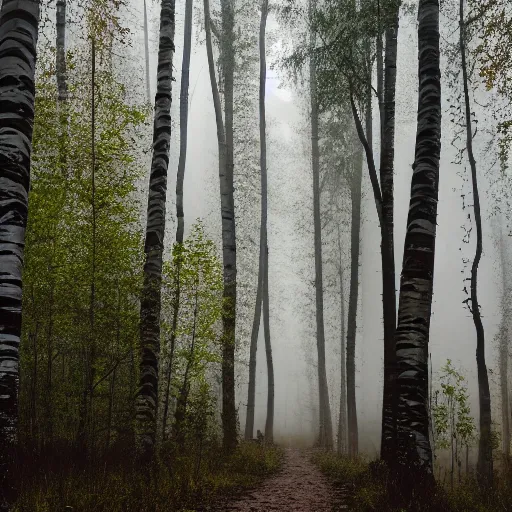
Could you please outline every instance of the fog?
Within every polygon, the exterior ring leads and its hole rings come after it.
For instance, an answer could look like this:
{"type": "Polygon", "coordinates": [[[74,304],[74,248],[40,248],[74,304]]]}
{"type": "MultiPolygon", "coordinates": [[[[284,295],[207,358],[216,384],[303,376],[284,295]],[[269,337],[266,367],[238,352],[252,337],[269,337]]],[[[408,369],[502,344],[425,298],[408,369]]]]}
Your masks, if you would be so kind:
{"type": "MultiPolygon", "coordinates": [[[[267,85],[269,204],[269,255],[271,322],[275,375],[275,437],[283,441],[300,438],[313,441],[316,430],[314,415],[317,397],[313,278],[312,189],[306,96],[307,86],[293,84],[281,70],[271,67],[282,54],[288,34],[272,14],[269,20],[269,56],[267,85]]],[[[465,230],[471,227],[467,206],[472,204],[465,154],[462,165],[456,164],[457,150],[452,143],[457,128],[450,120],[449,107],[452,94],[443,82],[443,127],[433,309],[431,323],[430,348],[434,375],[449,357],[468,379],[473,414],[478,421],[476,366],[476,336],[471,314],[463,302],[467,297],[463,290],[471,268],[464,260],[473,261],[476,235],[463,242],[465,230]]],[[[363,175],[363,222],[361,236],[360,283],[356,353],[356,380],[360,446],[367,453],[374,454],[379,448],[382,396],[382,368],[383,346],[380,265],[380,233],[366,166],[363,175]]],[[[184,194],[186,230],[198,218],[204,219],[210,237],[220,243],[220,217],[216,129],[203,37],[198,24],[201,6],[196,2],[190,81],[189,142],[184,194]]],[[[400,22],[397,91],[395,174],[395,250],[398,290],[408,207],[416,128],[417,84],[417,25],[415,15],[403,15],[400,22]]],[[[486,355],[490,376],[494,415],[499,422],[497,379],[497,349],[493,340],[500,320],[501,270],[494,242],[496,221],[490,199],[490,184],[496,172],[493,155],[485,152],[488,137],[483,129],[475,140],[484,227],[484,251],[479,274],[479,295],[486,337],[486,355]]],[[[339,407],[339,329],[326,323],[330,402],[335,423],[339,407]]],[[[239,261],[242,266],[252,257],[252,270],[247,272],[247,295],[255,297],[257,260],[257,223],[254,218],[238,216],[237,231],[246,239],[253,237],[253,250],[239,250],[239,261]]],[[[266,411],[266,368],[262,328],[260,330],[257,367],[256,415],[255,429],[264,429],[266,411]]],[[[238,336],[237,400],[241,428],[245,418],[249,336],[238,336]]],[[[173,243],[175,203],[174,193],[179,139],[176,125],[169,171],[167,248],[173,243]]],[[[183,31],[183,2],[178,1],[176,7],[176,50],[174,64],[176,81],[173,90],[173,118],[177,119],[183,31]]],[[[149,2],[152,96],[155,86],[159,7],[156,2],[149,2]]],[[[139,35],[138,58],[143,59],[142,5],[133,3],[134,13],[138,8],[140,24],[134,29],[139,35]]],[[[378,155],[378,105],[374,103],[374,148],[378,155]]],[[[481,125],[487,121],[485,108],[477,106],[476,115],[481,125]]],[[[452,33],[445,15],[442,20],[445,38],[452,33]]],[[[253,124],[257,130],[258,108],[255,97],[253,124]]],[[[242,306],[250,315],[255,307],[253,302],[242,306]]],[[[252,179],[259,185],[258,166],[252,179]]],[[[486,92],[476,91],[477,97],[485,100],[486,92]]],[[[443,77],[449,63],[443,59],[443,77]]],[[[246,199],[237,192],[237,204],[246,199]]],[[[242,320],[251,326],[252,318],[242,320]]],[[[260,203],[252,205],[258,213],[260,203]]]]}

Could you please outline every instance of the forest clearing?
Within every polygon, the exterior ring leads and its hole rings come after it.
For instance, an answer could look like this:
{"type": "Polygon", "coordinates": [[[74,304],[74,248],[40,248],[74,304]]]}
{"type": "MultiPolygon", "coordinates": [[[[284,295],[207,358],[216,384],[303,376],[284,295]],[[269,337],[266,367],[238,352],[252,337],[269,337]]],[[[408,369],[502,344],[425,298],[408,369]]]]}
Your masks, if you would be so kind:
{"type": "Polygon", "coordinates": [[[512,511],[512,396],[509,364],[512,353],[512,173],[512,1],[499,0],[0,0],[0,512],[151,512],[217,510],[378,511],[512,511]]]}

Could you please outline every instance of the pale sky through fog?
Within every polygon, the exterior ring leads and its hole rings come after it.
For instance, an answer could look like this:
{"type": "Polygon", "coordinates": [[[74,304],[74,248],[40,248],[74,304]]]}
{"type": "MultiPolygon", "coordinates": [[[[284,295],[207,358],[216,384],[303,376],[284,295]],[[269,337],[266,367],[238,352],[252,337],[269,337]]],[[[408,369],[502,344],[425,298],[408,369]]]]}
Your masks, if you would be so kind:
{"type": "MultiPolygon", "coordinates": [[[[271,315],[276,383],[275,435],[307,435],[311,430],[311,420],[308,408],[310,391],[304,357],[304,346],[310,346],[314,353],[314,343],[308,323],[314,321],[313,287],[307,287],[308,271],[312,272],[312,236],[298,232],[298,218],[309,215],[312,223],[312,187],[308,157],[307,121],[302,114],[305,91],[295,90],[279,71],[268,69],[267,100],[269,159],[269,230],[271,307],[279,311],[279,315],[271,315]]],[[[469,186],[460,176],[468,172],[466,167],[453,164],[457,154],[450,142],[454,131],[448,115],[444,110],[433,309],[430,344],[435,373],[449,357],[468,376],[473,410],[477,423],[476,337],[471,315],[464,305],[464,278],[469,277],[469,266],[463,271],[463,258],[473,258],[475,235],[467,245],[462,242],[468,210],[463,211],[461,194],[466,194],[466,204],[472,204],[469,186]]],[[[382,380],[382,320],[380,266],[380,236],[366,166],[363,175],[364,188],[359,310],[356,348],[358,420],[361,446],[372,453],[379,445],[382,380]]],[[[204,219],[211,237],[219,241],[220,213],[218,191],[216,130],[203,34],[198,37],[195,23],[190,79],[189,145],[184,191],[185,218],[187,230],[198,216],[204,219]]],[[[415,143],[417,94],[417,49],[415,16],[400,21],[397,90],[395,173],[395,248],[398,290],[415,143]]],[[[481,166],[480,181],[484,228],[484,251],[479,274],[479,296],[485,329],[488,368],[497,369],[494,338],[500,318],[498,307],[501,293],[500,272],[492,239],[486,175],[490,160],[482,155],[485,139],[476,137],[477,164],[481,166]]],[[[176,80],[173,84],[173,116],[177,119],[182,51],[183,17],[183,0],[176,4],[176,51],[174,64],[176,80]]],[[[258,353],[256,428],[263,429],[265,420],[266,368],[261,335],[258,353]]],[[[169,174],[168,230],[167,245],[171,244],[174,231],[174,193],[179,141],[177,127],[173,133],[173,148],[169,174]]],[[[339,377],[336,364],[337,357],[328,358],[330,390],[334,421],[337,417],[339,377]]],[[[158,5],[150,1],[152,25],[151,71],[153,94],[155,83],[158,5]]],[[[237,397],[242,430],[245,416],[247,368],[238,381],[237,397]]],[[[338,340],[333,333],[327,332],[328,353],[339,355],[338,340]]],[[[443,102],[446,109],[450,99],[447,85],[443,82],[443,102]]],[[[271,16],[268,31],[279,30],[276,22],[271,16]]],[[[490,374],[491,390],[496,389],[495,376],[490,374]]],[[[375,130],[375,151],[378,156],[378,138],[375,130]]],[[[256,102],[254,109],[254,123],[258,122],[256,102]]],[[[375,105],[374,131],[378,125],[375,105]]],[[[243,340],[243,346],[248,347],[249,340],[243,340]]],[[[444,29],[445,38],[452,32],[444,29]]],[[[494,394],[494,405],[500,395],[494,394]]]]}

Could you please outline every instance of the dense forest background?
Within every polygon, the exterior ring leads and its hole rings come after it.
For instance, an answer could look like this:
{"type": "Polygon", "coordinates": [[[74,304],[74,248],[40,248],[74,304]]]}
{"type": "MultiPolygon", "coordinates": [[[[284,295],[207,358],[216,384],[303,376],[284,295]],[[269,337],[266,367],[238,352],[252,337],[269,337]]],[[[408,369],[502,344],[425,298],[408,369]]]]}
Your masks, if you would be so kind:
{"type": "Polygon", "coordinates": [[[467,477],[477,479],[481,490],[492,487],[508,469],[510,452],[510,246],[511,8],[505,0],[457,1],[342,0],[295,1],[203,0],[58,0],[45,2],[4,0],[0,5],[0,230],[0,286],[0,421],[3,510],[59,510],[70,504],[83,511],[99,501],[75,501],[62,476],[84,474],[99,466],[135,492],[109,510],[137,510],[158,489],[154,511],[210,499],[219,489],[246,485],[279,467],[279,445],[315,446],[351,459],[380,457],[405,483],[407,471],[453,488],[467,477]],[[245,474],[243,483],[230,481],[237,473],[245,474]]]}

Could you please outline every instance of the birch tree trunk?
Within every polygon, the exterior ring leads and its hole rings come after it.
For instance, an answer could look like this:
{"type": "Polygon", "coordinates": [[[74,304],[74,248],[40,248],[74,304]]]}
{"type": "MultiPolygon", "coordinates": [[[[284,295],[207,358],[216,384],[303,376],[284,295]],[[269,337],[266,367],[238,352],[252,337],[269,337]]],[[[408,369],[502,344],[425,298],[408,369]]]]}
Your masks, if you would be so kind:
{"type": "Polygon", "coordinates": [[[7,510],[14,496],[15,477],[12,465],[18,434],[19,349],[21,332],[22,291],[22,273],[25,232],[27,220],[31,149],[34,115],[34,79],[39,18],[39,1],[29,0],[22,2],[15,0],[3,0],[0,12],[0,108],[2,114],[0,122],[0,244],[1,248],[0,255],[0,510],[7,510]]]}
{"type": "Polygon", "coordinates": [[[462,66],[465,111],[466,133],[466,142],[472,178],[473,203],[477,237],[476,244],[476,251],[471,272],[471,311],[476,329],[477,341],[476,355],[479,392],[480,424],[479,452],[477,466],[477,476],[481,486],[492,486],[493,473],[491,400],[489,382],[485,358],[485,336],[477,293],[478,270],[483,250],[481,210],[479,196],[477,168],[473,150],[473,136],[469,90],[469,83],[466,58],[465,37],[464,0],[460,0],[460,47],[462,66]]]}
{"type": "Polygon", "coordinates": [[[173,251],[176,267],[176,271],[172,322],[171,327],[170,352],[166,375],[166,386],[162,424],[163,437],[165,439],[172,377],[172,368],[174,356],[177,326],[180,304],[180,279],[182,259],[182,247],[184,236],[184,221],[183,188],[186,163],[188,140],[188,118],[191,45],[193,0],[186,0],[185,9],[184,32],[184,41],[180,95],[180,148],[176,186],[176,200],[177,220],[176,243],[173,251]]]}
{"type": "Polygon", "coordinates": [[[222,35],[221,39],[221,63],[223,72],[224,88],[224,105],[226,152],[226,164],[224,173],[220,177],[220,185],[223,232],[224,300],[223,323],[223,356],[222,365],[223,387],[223,410],[222,414],[223,430],[223,444],[226,451],[231,452],[237,445],[237,414],[235,400],[235,339],[237,284],[235,214],[234,205],[234,162],[233,141],[234,137],[233,126],[233,107],[235,54],[234,45],[234,0],[221,0],[222,35]]]}
{"type": "Polygon", "coordinates": [[[136,408],[137,432],[139,456],[144,461],[149,461],[153,456],[156,440],[158,393],[158,363],[160,347],[160,326],[162,263],[165,229],[166,194],[171,132],[171,121],[170,112],[172,97],[172,64],[174,49],[175,17],[175,0],[162,0],[161,5],[157,89],[155,100],[155,108],[152,163],[149,183],[147,225],[146,229],[144,279],[141,301],[141,317],[140,330],[141,352],[140,377],[136,408]]]}
{"type": "Polygon", "coordinates": [[[222,33],[220,42],[220,58],[224,89],[224,122],[213,56],[209,0],[204,0],[206,43],[209,72],[216,120],[219,152],[219,175],[222,225],[223,263],[224,286],[223,293],[224,304],[222,317],[223,325],[222,374],[222,409],[223,443],[224,449],[229,452],[237,446],[237,417],[235,401],[235,383],[234,366],[236,311],[236,244],[233,177],[234,162],[233,157],[233,97],[234,75],[234,7],[230,0],[221,0],[222,33]]]}
{"type": "MultiPolygon", "coordinates": [[[[441,145],[441,83],[439,41],[439,0],[420,0],[418,14],[418,64],[419,91],[417,131],[410,201],[405,241],[399,300],[398,323],[395,336],[396,342],[398,400],[398,452],[397,462],[414,487],[417,483],[412,476],[419,472],[425,476],[432,476],[432,455],[429,438],[428,393],[428,347],[433,284],[440,155],[441,145]]],[[[427,483],[431,478],[423,478],[422,482],[427,483]]]]}
{"type": "MultiPolygon", "coordinates": [[[[317,98],[317,83],[315,58],[312,52],[310,59],[309,67],[310,89],[311,123],[312,159],[313,189],[314,242],[315,262],[316,323],[317,332],[318,369],[319,389],[319,441],[321,446],[330,450],[333,446],[333,435],[326,369],[324,319],[323,292],[322,234],[321,229],[320,194],[320,175],[319,134],[319,116],[317,98]]],[[[315,0],[309,0],[310,18],[315,8],[315,0]]],[[[315,48],[315,35],[311,31],[311,50],[315,48]]]]}

